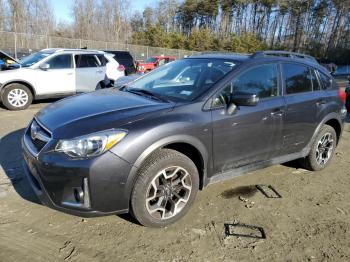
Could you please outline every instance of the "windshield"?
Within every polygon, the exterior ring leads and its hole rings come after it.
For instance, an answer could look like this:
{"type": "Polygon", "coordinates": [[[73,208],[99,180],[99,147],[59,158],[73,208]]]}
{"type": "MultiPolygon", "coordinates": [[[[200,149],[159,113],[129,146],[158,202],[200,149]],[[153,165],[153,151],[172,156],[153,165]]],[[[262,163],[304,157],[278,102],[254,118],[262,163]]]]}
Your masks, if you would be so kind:
{"type": "Polygon", "coordinates": [[[22,67],[29,67],[45,58],[46,57],[52,54],[53,53],[45,52],[39,52],[32,54],[20,60],[22,67]]]}
{"type": "Polygon", "coordinates": [[[155,63],[157,60],[157,58],[151,57],[147,59],[146,58],[145,63],[155,63]]]}
{"type": "Polygon", "coordinates": [[[190,101],[202,94],[232,70],[237,65],[236,61],[221,59],[206,59],[198,58],[196,59],[186,59],[173,62],[160,67],[135,81],[124,89],[127,91],[143,90],[169,100],[182,101],[190,101]]]}

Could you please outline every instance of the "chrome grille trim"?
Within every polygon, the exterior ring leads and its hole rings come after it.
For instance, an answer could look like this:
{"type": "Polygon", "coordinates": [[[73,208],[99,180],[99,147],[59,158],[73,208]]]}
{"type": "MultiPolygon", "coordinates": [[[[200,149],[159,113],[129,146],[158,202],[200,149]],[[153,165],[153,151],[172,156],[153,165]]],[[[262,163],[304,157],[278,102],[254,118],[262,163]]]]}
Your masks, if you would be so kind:
{"type": "Polygon", "coordinates": [[[41,123],[40,123],[35,117],[30,124],[25,132],[24,139],[24,143],[27,148],[33,156],[37,157],[42,150],[47,146],[49,141],[52,139],[52,133],[41,123]],[[40,129],[35,133],[35,137],[33,140],[32,127],[34,120],[36,124],[40,129]],[[44,144],[39,150],[37,147],[34,140],[38,140],[44,143],[44,144]]]}

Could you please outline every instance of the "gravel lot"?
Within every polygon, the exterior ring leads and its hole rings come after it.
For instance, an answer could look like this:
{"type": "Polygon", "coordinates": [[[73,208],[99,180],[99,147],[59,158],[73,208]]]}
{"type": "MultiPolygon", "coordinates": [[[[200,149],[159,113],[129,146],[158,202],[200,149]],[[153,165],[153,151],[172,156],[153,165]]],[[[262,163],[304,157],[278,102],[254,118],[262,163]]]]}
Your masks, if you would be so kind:
{"type": "Polygon", "coordinates": [[[350,124],[346,124],[342,139],[332,163],[326,170],[314,173],[299,168],[293,164],[273,166],[229,181],[213,185],[200,192],[193,208],[180,222],[163,229],[152,229],[143,227],[133,222],[129,215],[84,219],[58,212],[41,205],[35,197],[22,173],[20,140],[23,130],[35,113],[52,100],[32,105],[27,111],[11,112],[0,107],[0,261],[182,261],[350,261],[350,150],[349,146],[350,134],[350,124]],[[232,223],[235,221],[264,228],[267,239],[237,237],[233,236],[225,237],[224,223],[232,223]],[[256,189],[256,184],[271,185],[281,194],[283,198],[269,199],[256,189]]]}

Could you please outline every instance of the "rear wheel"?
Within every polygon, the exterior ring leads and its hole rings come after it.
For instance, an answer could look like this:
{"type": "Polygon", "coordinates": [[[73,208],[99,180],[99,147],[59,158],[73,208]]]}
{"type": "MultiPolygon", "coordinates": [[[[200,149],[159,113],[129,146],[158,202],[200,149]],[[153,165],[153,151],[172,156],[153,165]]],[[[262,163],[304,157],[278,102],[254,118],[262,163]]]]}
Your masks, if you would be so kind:
{"type": "Polygon", "coordinates": [[[346,100],[346,108],[349,113],[350,113],[350,94],[348,94],[346,100]]]}
{"type": "Polygon", "coordinates": [[[6,86],[4,91],[3,92],[2,97],[2,101],[5,107],[10,110],[22,110],[28,108],[31,103],[32,103],[33,97],[33,96],[29,88],[21,84],[11,84],[7,86],[6,86]]]}
{"type": "Polygon", "coordinates": [[[161,149],[153,154],[144,164],[141,168],[134,186],[131,199],[131,207],[133,216],[144,226],[157,227],[163,227],[172,223],[178,220],[185,215],[192,205],[195,199],[199,185],[199,178],[197,169],[194,163],[186,156],[176,151],[169,149],[161,149]]]}
{"type": "Polygon", "coordinates": [[[337,136],[334,128],[328,125],[324,125],[320,130],[315,140],[312,145],[309,155],[305,158],[301,160],[302,165],[307,169],[312,171],[316,171],[324,169],[330,162],[333,157],[337,143],[337,136]]]}

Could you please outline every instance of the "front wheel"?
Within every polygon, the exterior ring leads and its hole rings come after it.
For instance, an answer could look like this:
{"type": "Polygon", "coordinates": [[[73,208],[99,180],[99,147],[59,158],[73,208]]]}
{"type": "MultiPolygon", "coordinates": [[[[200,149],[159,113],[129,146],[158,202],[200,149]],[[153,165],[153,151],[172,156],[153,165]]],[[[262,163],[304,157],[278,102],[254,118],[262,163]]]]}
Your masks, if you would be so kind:
{"type": "Polygon", "coordinates": [[[33,96],[30,90],[25,86],[21,84],[11,84],[7,86],[6,86],[4,91],[3,92],[2,97],[2,101],[5,107],[10,110],[23,110],[29,107],[29,106],[32,102],[33,98],[33,96]]]}
{"type": "Polygon", "coordinates": [[[186,156],[174,150],[168,149],[161,149],[148,158],[141,168],[134,186],[131,198],[131,210],[133,215],[142,225],[152,227],[163,227],[175,222],[185,215],[192,205],[195,199],[199,185],[199,178],[198,171],[194,163],[186,156]]]}
{"type": "Polygon", "coordinates": [[[330,162],[333,157],[337,143],[337,136],[334,128],[328,125],[324,125],[320,130],[315,140],[312,145],[309,155],[305,158],[301,160],[302,165],[307,169],[312,171],[316,171],[324,169],[330,162]]]}

